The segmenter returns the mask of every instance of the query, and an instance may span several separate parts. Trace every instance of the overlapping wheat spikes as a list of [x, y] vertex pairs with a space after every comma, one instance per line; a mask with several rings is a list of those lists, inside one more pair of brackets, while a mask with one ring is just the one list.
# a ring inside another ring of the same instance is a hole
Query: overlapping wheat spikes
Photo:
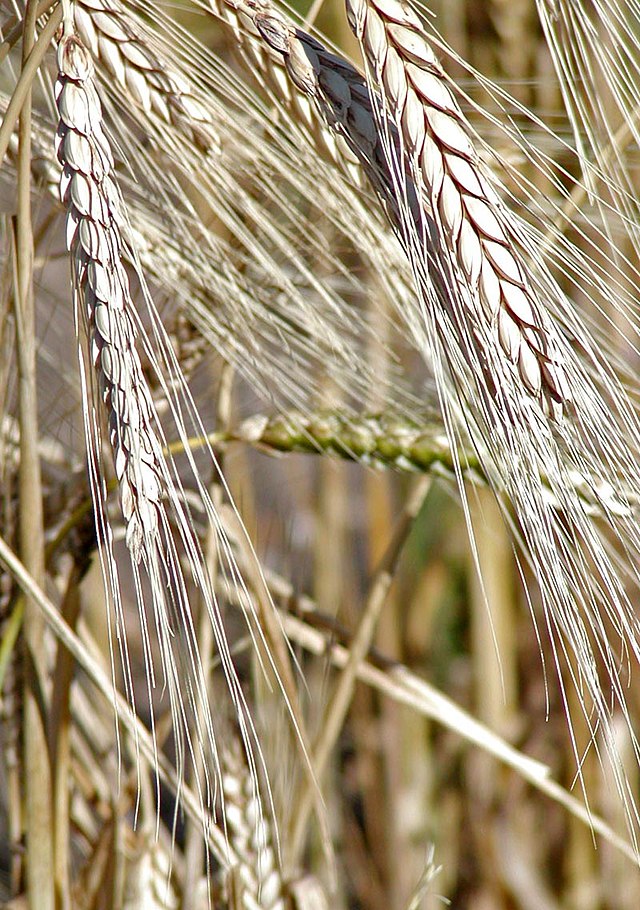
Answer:
[[[370, 90], [369, 100], [355, 107], [352, 87], [321, 46], [264, 4], [236, 4], [270, 48], [281, 53], [293, 84], [317, 102], [328, 125], [345, 135], [373, 181], [413, 267], [424, 316], [424, 346], [428, 345], [452, 450], [457, 451], [462, 425], [491, 483], [511, 501], [540, 584], [549, 632], [561, 650], [567, 645], [579, 655], [580, 674], [595, 705], [600, 723], [608, 727], [609, 710], [596, 669], [596, 654], [603, 656], [609, 681], [624, 713], [627, 709], [618, 671], [619, 659], [598, 617], [608, 614], [620, 637], [620, 646], [638, 657], [637, 620], [606, 542], [592, 527], [582, 500], [574, 497], [568, 471], [578, 472], [598, 500], [598, 489], [618, 504], [614, 511], [602, 503], [614, 532], [626, 547], [637, 548], [638, 536], [631, 503], [638, 498], [634, 483], [625, 491], [622, 478], [634, 478], [639, 424], [625, 393], [578, 324], [577, 315], [536, 250], [534, 237], [501, 199], [481, 161], [469, 127], [429, 43], [420, 18], [406, 5], [355, 4], [349, 8], [351, 24], [363, 47]], [[636, 812], [620, 768], [618, 784], [632, 816]], [[348, 75], [362, 98], [363, 88], [353, 70]], [[549, 499], [548, 485], [563, 514], [561, 519]], [[616, 764], [617, 760], [612, 732], [607, 745]], [[366, 123], [368, 131], [353, 125]]]
[[[640, 425], [637, 406], [637, 206], [628, 150], [636, 139], [640, 75], [636, 4], [536, 3], [540, 26], [561, 82], [570, 129], [559, 136], [451, 49], [425, 11], [400, 0], [347, 0], [346, 17], [361, 50], [364, 72], [294, 15], [261, 0], [193, 1], [200, 24], [227, 41], [245, 76], [156, 5], [135, 0], [69, 0], [5, 10], [0, 142], [6, 223], [3, 235], [2, 394], [3, 565], [10, 567], [1, 609], [0, 679], [10, 679], [11, 731], [21, 710], [14, 680], [24, 678], [25, 782], [15, 759], [15, 735], [5, 736], [12, 848], [26, 831], [26, 860], [13, 859], [11, 895], [26, 891], [32, 906], [128, 906], [145, 899], [159, 906], [304, 907], [335, 899], [363, 906], [415, 906], [432, 899], [413, 883], [383, 890], [401, 872], [384, 866], [370, 801], [344, 836], [358, 863], [369, 850], [381, 883], [344, 886], [330, 874], [334, 805], [351, 801], [346, 773], [340, 795], [323, 790], [328, 758], [357, 703], [356, 679], [450, 728], [501, 759], [583, 821], [590, 816], [535, 763], [432, 696], [417, 676], [370, 651], [384, 605], [392, 603], [426, 486], [413, 491], [385, 548], [366, 538], [376, 554], [352, 637], [327, 613], [343, 595], [329, 577], [343, 559], [329, 474], [321, 480], [318, 512], [331, 528], [317, 546], [316, 605], [259, 562], [218, 460], [233, 442], [268, 451], [336, 453], [353, 461], [444, 477], [461, 500], [484, 611], [497, 590], [479, 518], [497, 505], [533, 622], [547, 627], [539, 646], [559, 678], [544, 674], [548, 702], [560, 701], [569, 718], [569, 747], [586, 802], [592, 800], [592, 752], [609, 770], [625, 811], [628, 843], [593, 810], [593, 830], [633, 859], [638, 831], [636, 700], [640, 534], [638, 528]], [[42, 613], [104, 695], [81, 605], [92, 550], [99, 555], [110, 613], [106, 647], [122, 736], [109, 734], [109, 714], [91, 719], [84, 688], [61, 644], [54, 658], [38, 618]], [[289, 653], [286, 639], [339, 668], [322, 723], [308, 731], [301, 671], [313, 701], [324, 688], [316, 666]], [[272, 471], [252, 458], [256, 497], [241, 484], [239, 500], [261, 547]], [[308, 808], [320, 791], [328, 801], [318, 813], [325, 866], [307, 852]], [[217, 720], [227, 740], [231, 705], [244, 749], [216, 742]], [[71, 266], [72, 307], [56, 261], [64, 238]], [[300, 531], [291, 533], [275, 562], [295, 563]], [[80, 380], [70, 365], [70, 311], [75, 313]], [[263, 416], [243, 421], [232, 414], [230, 383], [240, 411], [257, 406]], [[453, 870], [450, 894], [464, 895], [462, 870]], [[295, 730], [292, 740], [277, 718], [282, 703]], [[102, 770], [95, 756], [111, 747], [118, 757]], [[169, 818], [160, 816], [166, 786], [174, 786]], [[131, 640], [143, 663], [142, 692], [130, 650]], [[371, 491], [372, 525], [385, 497]], [[19, 351], [14, 393], [12, 327]], [[234, 612], [238, 607], [249, 633], [243, 640]], [[15, 645], [24, 621], [26, 659]], [[227, 681], [226, 695], [216, 680], [216, 662]], [[136, 718], [115, 695], [121, 685]], [[180, 828], [182, 805], [190, 817], [184, 837]], [[508, 700], [508, 659], [502, 685]]]

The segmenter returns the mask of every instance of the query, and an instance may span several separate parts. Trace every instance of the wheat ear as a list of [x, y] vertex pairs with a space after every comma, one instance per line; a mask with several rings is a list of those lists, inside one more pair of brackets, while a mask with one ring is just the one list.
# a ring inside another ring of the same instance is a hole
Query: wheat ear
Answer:
[[[469, 441], [456, 453], [452, 452], [440, 415], [434, 410], [411, 418], [390, 412], [347, 415], [341, 412], [325, 411], [314, 413], [291, 412], [268, 415], [257, 414], [244, 420], [238, 427], [223, 434], [212, 434], [210, 440], [215, 446], [234, 441], [243, 442], [272, 453], [293, 452], [312, 454], [327, 453], [375, 467], [425, 473], [455, 482], [459, 469], [467, 485], [486, 486], [491, 483]], [[581, 501], [586, 512], [596, 518], [605, 518], [607, 514], [631, 517], [638, 514], [639, 503], [633, 500], [633, 492], [627, 491], [624, 503], [605, 482], [595, 487], [576, 471], [570, 475], [574, 493]], [[560, 513], [564, 504], [555, 497], [553, 488], [542, 472], [541, 477], [550, 505]]]
[[112, 179], [113, 158], [102, 128], [101, 106], [92, 79], [93, 67], [81, 43], [70, 36], [60, 44], [58, 55], [59, 77], [56, 91], [60, 122], [57, 137], [57, 154], [63, 169], [59, 193], [67, 208], [67, 243], [71, 254], [75, 284], [84, 302], [89, 330], [92, 362], [99, 378], [100, 391], [109, 415], [109, 432], [127, 532], [127, 544], [137, 563], [140, 559], [145, 541], [154, 539], [158, 532], [162, 482], [162, 449], [153, 426], [153, 406], [136, 347], [137, 331], [131, 315], [132, 304], [128, 277], [122, 261], [123, 241], [120, 228], [124, 222], [117, 188]]
[[228, 743], [222, 755], [222, 782], [226, 824], [230, 843], [238, 860], [237, 866], [229, 874], [235, 876], [243, 906], [265, 910], [284, 910], [283, 885], [270, 825], [253, 777], [249, 772], [244, 755], [239, 742], [232, 738]]
[[[224, 631], [179, 477], [163, 453], [165, 442], [137, 349], [137, 317], [123, 260], [128, 228], [123, 203], [113, 176], [113, 159], [102, 125], [101, 104], [94, 85], [92, 59], [66, 19], [66, 29], [58, 48], [58, 75], [56, 95], [60, 119], [57, 136], [58, 157], [62, 165], [61, 194], [68, 209], [67, 241], [71, 255], [77, 319], [87, 329], [90, 369], [81, 357], [86, 435], [90, 477], [107, 590], [115, 609], [127, 696], [133, 698], [117, 569], [111, 548], [111, 533], [104, 506], [106, 494], [100, 463], [100, 419], [87, 386], [91, 370], [95, 371], [97, 390], [108, 415], [108, 426], [137, 595], [149, 689], [155, 684], [149, 625], [152, 620], [158, 636], [165, 684], [169, 692], [177, 748], [178, 774], [184, 773], [185, 746], [192, 752], [212, 754], [217, 772], [215, 739], [210, 711], [197, 711], [197, 705], [208, 705], [207, 689], [193, 626], [182, 562], [189, 567], [192, 579], [202, 593], [214, 630], [215, 638], [247, 748], [253, 748], [251, 721], [232, 663]], [[189, 459], [207, 514], [217, 532], [222, 558], [236, 584], [242, 584], [217, 514]], [[182, 403], [172, 405], [172, 416], [185, 433], [182, 412], [190, 402], [185, 388]], [[203, 810], [215, 804], [208, 770], [202, 797]], [[152, 611], [147, 610], [143, 572], [151, 592]], [[190, 738], [189, 717], [195, 718], [194, 737]], [[129, 261], [137, 262], [134, 251], [127, 249]], [[164, 392], [173, 400], [165, 383]]]
[[[441, 66], [425, 37], [421, 20], [407, 4], [394, 0], [375, 3], [364, 0], [347, 0], [347, 11], [351, 25], [362, 46], [373, 78], [400, 133], [404, 154], [419, 189], [425, 197], [439, 230], [448, 275], [447, 288], [456, 300], [463, 288], [463, 303], [470, 313], [463, 323], [455, 313], [452, 321], [465, 333], [471, 329], [476, 343], [481, 344], [488, 331], [495, 336], [504, 355], [515, 365], [526, 391], [540, 399], [547, 413], [559, 418], [569, 391], [563, 372], [561, 355], [553, 336], [549, 318], [532, 289], [526, 265], [516, 251], [521, 243], [512, 225], [512, 219], [484, 173], [465, 118], [450, 89]], [[495, 346], [480, 358], [491, 361]]]

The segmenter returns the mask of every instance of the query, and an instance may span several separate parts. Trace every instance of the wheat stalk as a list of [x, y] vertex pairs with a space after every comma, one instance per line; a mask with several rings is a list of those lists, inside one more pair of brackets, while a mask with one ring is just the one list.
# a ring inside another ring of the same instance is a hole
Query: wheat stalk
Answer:
[[[562, 366], [562, 356], [545, 309], [540, 304], [529, 280], [527, 266], [517, 252], [521, 242], [495, 189], [489, 183], [460, 107], [448, 86], [442, 67], [424, 36], [421, 20], [406, 3], [381, 4], [349, 2], [347, 8], [351, 26], [362, 44], [374, 82], [384, 92], [385, 106], [401, 134], [403, 154], [418, 188], [439, 231], [428, 236], [438, 251], [432, 257], [442, 256], [446, 292], [439, 301], [449, 308], [452, 327], [463, 335], [462, 349], [470, 343], [487, 348], [477, 358], [485, 364], [489, 382], [497, 383], [495, 360], [499, 349], [516, 368], [525, 390], [540, 399], [545, 411], [558, 420], [570, 391]], [[464, 317], [453, 310], [461, 296], [467, 312]]]
[[[582, 801], [551, 779], [549, 767], [518, 750], [409, 668], [372, 650], [367, 659], [359, 664], [357, 671], [358, 678], [380, 692], [428, 717], [511, 767], [532, 785], [563, 805], [605, 839], [613, 844], [635, 862], [637, 857], [632, 845], [615, 833], [603, 819], [596, 819]], [[350, 653], [350, 634], [336, 623], [335, 619], [319, 612], [316, 603], [305, 595], [298, 595], [288, 579], [268, 571], [266, 577], [275, 601], [287, 605], [281, 609], [282, 622], [289, 638], [305, 650], [319, 657], [327, 656], [335, 667], [342, 669], [348, 665]]]

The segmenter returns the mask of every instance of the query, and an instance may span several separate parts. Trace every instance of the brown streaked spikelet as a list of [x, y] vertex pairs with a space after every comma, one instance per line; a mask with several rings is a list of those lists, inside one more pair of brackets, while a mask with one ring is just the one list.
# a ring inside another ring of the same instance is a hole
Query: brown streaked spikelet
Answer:
[[517, 370], [525, 390], [540, 400], [546, 412], [557, 419], [570, 392], [563, 370], [562, 359], [546, 309], [541, 305], [532, 289], [525, 262], [518, 253], [519, 240], [511, 225], [510, 215], [487, 178], [474, 145], [465, 118], [449, 86], [439, 61], [425, 38], [421, 21], [409, 5], [395, 0], [376, 3], [357, 0], [346, 4], [352, 28], [361, 42], [370, 69], [401, 136], [402, 147], [418, 189], [429, 208], [448, 258], [451, 274], [447, 289], [460, 288], [460, 293], [448, 295], [454, 311], [460, 295], [469, 313], [463, 320], [454, 312], [452, 322], [473, 335], [476, 344], [482, 345], [488, 330], [499, 343], [480, 356], [491, 373], [495, 352], [500, 349]]
[[[318, 115], [308, 96], [308, 84], [302, 90], [291, 81], [285, 67], [282, 55], [282, 47], [277, 49], [267, 42], [255, 22], [255, 15], [264, 9], [266, 14], [280, 16], [275, 9], [259, 4], [249, 4], [232, 0], [209, 0], [209, 7], [216, 17], [224, 23], [234, 42], [234, 48], [247, 70], [261, 86], [265, 87], [276, 103], [287, 111], [292, 127], [306, 134], [320, 154], [328, 156], [333, 164], [345, 171], [358, 187], [364, 186], [365, 181], [358, 155], [354, 153], [349, 140], [329, 127]], [[348, 62], [332, 54], [334, 75], [328, 77], [339, 83], [341, 70], [345, 69], [360, 81], [361, 77]]]

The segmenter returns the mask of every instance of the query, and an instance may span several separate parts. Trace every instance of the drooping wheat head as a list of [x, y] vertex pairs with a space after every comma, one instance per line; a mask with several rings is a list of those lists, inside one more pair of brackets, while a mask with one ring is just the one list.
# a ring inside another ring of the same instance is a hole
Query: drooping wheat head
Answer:
[[[203, 808], [213, 812], [215, 801], [216, 747], [210, 712], [199, 707], [209, 703], [194, 630], [183, 559], [203, 598], [214, 629], [221, 661], [229, 675], [231, 697], [239, 711], [240, 728], [251, 750], [251, 724], [230, 657], [217, 606], [177, 472], [163, 453], [166, 445], [137, 349], [139, 328], [123, 258], [125, 248], [131, 263], [137, 260], [127, 240], [128, 226], [122, 200], [113, 176], [113, 158], [103, 129], [101, 105], [94, 83], [91, 58], [67, 19], [67, 31], [59, 43], [56, 96], [60, 119], [57, 137], [58, 156], [62, 166], [61, 195], [67, 207], [67, 240], [71, 256], [78, 330], [86, 333], [87, 345], [81, 352], [86, 437], [90, 476], [105, 580], [113, 607], [127, 693], [134, 700], [118, 574], [109, 522], [105, 514], [106, 488], [101, 462], [101, 412], [96, 396], [106, 409], [109, 441], [112, 449], [138, 605], [149, 688], [156, 682], [150, 639], [152, 625], [159, 642], [163, 677], [170, 696], [180, 775], [184, 767], [186, 747], [194, 756], [207, 754]], [[222, 561], [235, 566], [210, 497], [202, 486], [203, 501], [219, 537]], [[185, 433], [181, 408], [190, 407], [185, 386], [183, 403], [174, 403], [174, 418]]]

